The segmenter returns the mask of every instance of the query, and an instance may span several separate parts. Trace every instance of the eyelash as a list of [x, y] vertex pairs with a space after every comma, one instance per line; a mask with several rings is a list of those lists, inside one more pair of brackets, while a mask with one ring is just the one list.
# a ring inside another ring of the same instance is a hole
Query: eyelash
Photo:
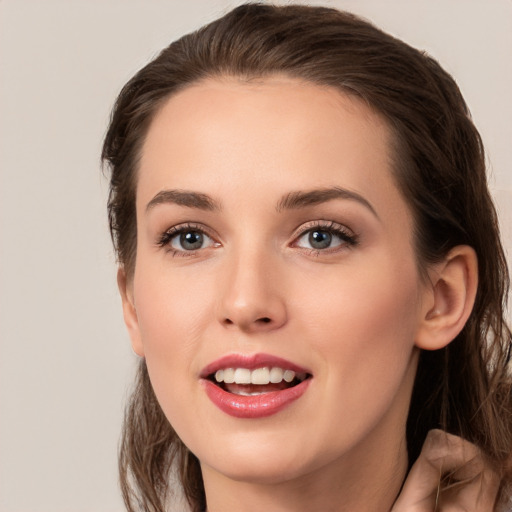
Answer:
[[162, 233], [157, 242], [157, 246], [164, 248], [173, 256], [184, 257], [190, 257], [196, 255], [199, 250], [202, 249], [187, 251], [174, 249], [171, 245], [172, 240], [177, 236], [189, 232], [199, 233], [208, 237], [214, 240], [214, 237], [210, 235], [204, 227], [198, 224], [191, 223], [188, 223], [174, 226]]
[[300, 231], [295, 235], [293, 245], [297, 245], [298, 241], [302, 239], [307, 234], [315, 231], [326, 232], [339, 238], [342, 243], [338, 246], [323, 249], [307, 248], [300, 248], [312, 255], [318, 256], [322, 254], [329, 254], [352, 248], [358, 245], [359, 241], [359, 236], [344, 226], [334, 222], [335, 221], [314, 221], [301, 227]]
[[[354, 247], [359, 243], [359, 237], [351, 231], [345, 227], [332, 221], [314, 221], [301, 227], [300, 231], [295, 234], [292, 246], [296, 246], [299, 240], [309, 233], [316, 231], [326, 232], [337, 237], [342, 241], [341, 246], [337, 246], [333, 248], [318, 249], [299, 247], [302, 250], [316, 256], [323, 254], [327, 254]], [[220, 246], [204, 227], [198, 224], [190, 223], [174, 226], [162, 233], [157, 241], [157, 246], [164, 248], [173, 256], [184, 257], [193, 257], [202, 249], [192, 250], [179, 250], [172, 248], [171, 243], [174, 238], [184, 233], [190, 232], [199, 233], [206, 236], [214, 241], [214, 245]]]

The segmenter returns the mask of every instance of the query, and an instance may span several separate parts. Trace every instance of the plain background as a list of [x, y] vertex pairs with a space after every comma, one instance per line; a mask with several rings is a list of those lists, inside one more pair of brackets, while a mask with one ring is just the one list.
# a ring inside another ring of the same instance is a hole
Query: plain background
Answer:
[[[136, 361], [125, 332], [115, 282], [115, 260], [108, 235], [105, 207], [107, 186], [100, 172], [99, 153], [111, 106], [118, 91], [131, 75], [173, 39], [211, 20], [241, 1], [87, 0], [0, 0], [0, 342], [0, 512], [48, 512], [123, 511], [117, 485], [116, 453], [124, 400], [129, 390]], [[512, 247], [512, 178], [511, 163], [512, 77], [512, 0], [341, 0], [309, 3], [336, 6], [366, 16], [386, 30], [433, 55], [457, 78], [486, 144], [492, 173], [490, 181], [501, 211], [506, 247]]]

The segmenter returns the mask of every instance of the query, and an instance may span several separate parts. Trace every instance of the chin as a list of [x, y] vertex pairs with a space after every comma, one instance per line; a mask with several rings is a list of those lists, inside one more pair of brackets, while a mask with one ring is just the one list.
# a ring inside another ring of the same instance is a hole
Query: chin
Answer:
[[242, 437], [234, 436], [229, 444], [219, 443], [217, 453], [197, 453], [202, 466], [208, 466], [214, 471], [234, 481], [258, 484], [277, 484], [294, 480], [310, 473], [332, 462], [332, 453], [322, 453], [322, 450], [311, 451], [306, 449], [312, 447], [312, 443], [302, 438], [294, 439], [288, 431], [287, 440], [280, 436], [255, 436], [249, 441]]
[[216, 464], [212, 466], [213, 470], [227, 478], [234, 481], [265, 485], [278, 484], [296, 479], [310, 472], [311, 468], [295, 462], [283, 459], [282, 454], [278, 460], [274, 459], [267, 459], [263, 461], [261, 457], [251, 459], [238, 457], [233, 459], [227, 464]]

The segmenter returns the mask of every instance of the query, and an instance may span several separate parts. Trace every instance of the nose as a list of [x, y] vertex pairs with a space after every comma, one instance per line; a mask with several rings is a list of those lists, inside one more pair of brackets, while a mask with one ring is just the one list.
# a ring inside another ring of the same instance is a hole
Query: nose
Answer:
[[226, 264], [226, 270], [223, 274], [222, 279], [220, 302], [219, 320], [224, 327], [230, 329], [237, 329], [246, 333], [257, 333], [273, 331], [285, 325], [287, 321], [287, 313], [285, 299], [285, 291], [282, 285], [282, 276], [275, 256], [261, 254], [262, 251], [247, 251], [242, 254], [234, 255]]

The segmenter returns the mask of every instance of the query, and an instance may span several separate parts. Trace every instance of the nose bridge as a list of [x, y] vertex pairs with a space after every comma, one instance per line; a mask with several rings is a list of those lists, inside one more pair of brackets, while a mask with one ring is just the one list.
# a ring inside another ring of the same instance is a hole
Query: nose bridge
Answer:
[[226, 260], [226, 267], [223, 278], [220, 314], [220, 322], [225, 326], [250, 332], [271, 330], [282, 326], [286, 321], [286, 308], [283, 291], [278, 282], [280, 262], [279, 255], [266, 244], [253, 241], [241, 242], [236, 247], [232, 247]]

